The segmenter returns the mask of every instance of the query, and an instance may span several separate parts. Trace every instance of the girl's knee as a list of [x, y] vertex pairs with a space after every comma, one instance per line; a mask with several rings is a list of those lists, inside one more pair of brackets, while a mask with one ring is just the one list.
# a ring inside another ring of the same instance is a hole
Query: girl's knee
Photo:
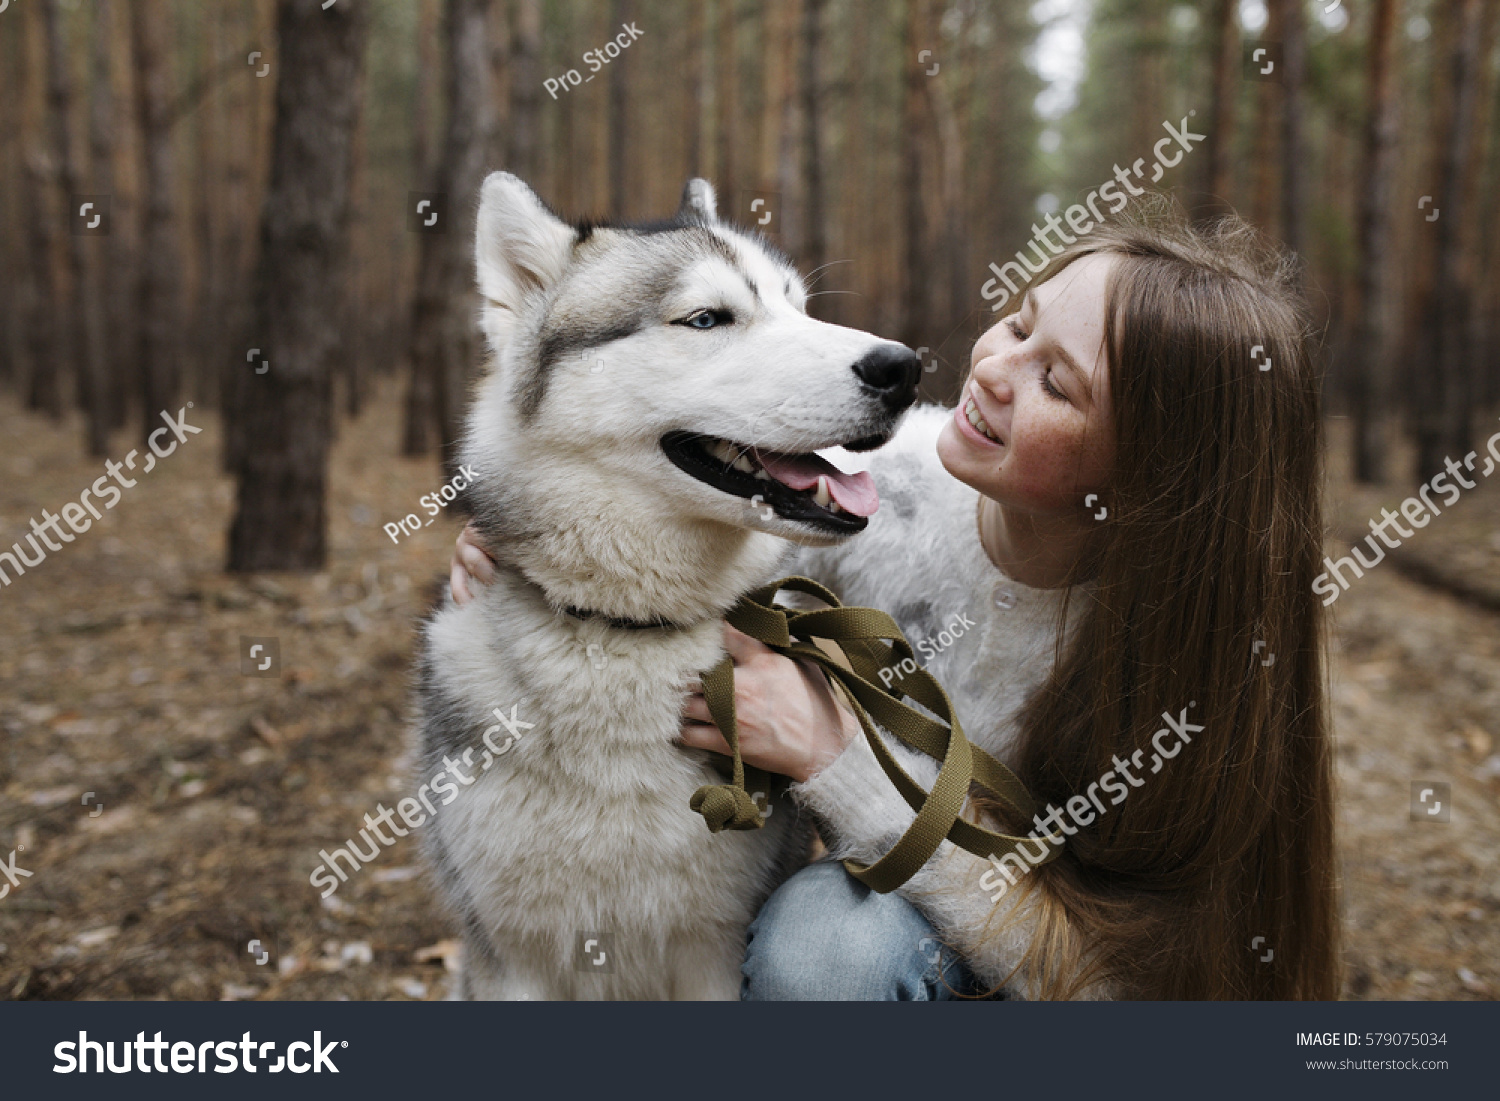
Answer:
[[854, 879], [836, 862], [823, 862], [802, 870], [771, 896], [752, 926], [744, 968], [743, 996], [751, 1000], [904, 1000], [923, 997], [920, 987], [936, 978], [939, 947], [933, 928], [911, 904], [896, 894], [879, 895]]

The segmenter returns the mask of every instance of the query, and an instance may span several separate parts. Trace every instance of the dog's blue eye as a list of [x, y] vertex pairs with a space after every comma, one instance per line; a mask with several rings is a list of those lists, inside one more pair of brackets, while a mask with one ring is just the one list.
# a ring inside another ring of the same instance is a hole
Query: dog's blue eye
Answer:
[[720, 325], [732, 323], [732, 315], [728, 311], [705, 309], [697, 312], [676, 323], [702, 330], [710, 329]]

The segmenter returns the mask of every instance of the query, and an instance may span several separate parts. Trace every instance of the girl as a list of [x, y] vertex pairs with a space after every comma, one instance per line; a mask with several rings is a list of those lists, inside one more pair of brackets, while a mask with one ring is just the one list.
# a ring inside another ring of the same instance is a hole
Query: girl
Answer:
[[[780, 887], [751, 926], [743, 996], [753, 999], [939, 999], [976, 993], [1011, 997], [1334, 998], [1338, 989], [1331, 761], [1324, 686], [1321, 606], [1310, 591], [1321, 553], [1321, 412], [1290, 260], [1264, 247], [1246, 224], [1231, 218], [1200, 232], [1160, 203], [1128, 223], [1098, 228], [1060, 253], [1012, 314], [980, 337], [955, 410], [917, 409], [870, 465], [886, 501], [866, 531], [840, 548], [801, 551], [787, 571], [812, 575], [849, 603], [888, 609], [949, 693], [968, 737], [1012, 768], [1047, 812], [1036, 822], [1010, 821], [1002, 808], [974, 799], [970, 817], [991, 829], [1067, 835], [1060, 857], [1038, 867], [1013, 857], [997, 867], [947, 843], [894, 895], [874, 895], [833, 860], [811, 864]], [[818, 817], [832, 856], [874, 862], [914, 819], [824, 676], [726, 627], [745, 761], [793, 778], [792, 794]], [[728, 752], [699, 691], [685, 701], [684, 745]], [[455, 598], [489, 576], [490, 561], [465, 531], [452, 569]], [[937, 764], [893, 741], [892, 749], [914, 777], [930, 785]]]

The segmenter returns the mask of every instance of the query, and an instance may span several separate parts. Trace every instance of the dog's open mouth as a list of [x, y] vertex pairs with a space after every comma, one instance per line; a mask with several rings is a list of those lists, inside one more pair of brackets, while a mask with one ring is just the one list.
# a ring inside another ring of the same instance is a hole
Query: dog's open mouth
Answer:
[[868, 473], [845, 474], [817, 454], [776, 452], [697, 433], [678, 431], [662, 437], [662, 450], [673, 463], [694, 478], [718, 490], [746, 499], [758, 498], [784, 519], [809, 523], [832, 532], [851, 533], [863, 530], [880, 503], [874, 482]]

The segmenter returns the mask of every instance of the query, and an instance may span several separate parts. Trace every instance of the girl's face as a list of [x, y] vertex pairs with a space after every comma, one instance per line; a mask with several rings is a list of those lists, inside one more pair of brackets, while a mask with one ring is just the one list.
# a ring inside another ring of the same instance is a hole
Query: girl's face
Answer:
[[1116, 259], [1097, 253], [1081, 259], [1026, 294], [1021, 310], [992, 327], [974, 344], [971, 369], [952, 419], [945, 425], [936, 447], [947, 472], [997, 502], [1023, 511], [1056, 516], [1083, 513], [1087, 494], [1100, 491], [1112, 467], [1114, 452], [1112, 417], [1103, 339], [1106, 279]]

